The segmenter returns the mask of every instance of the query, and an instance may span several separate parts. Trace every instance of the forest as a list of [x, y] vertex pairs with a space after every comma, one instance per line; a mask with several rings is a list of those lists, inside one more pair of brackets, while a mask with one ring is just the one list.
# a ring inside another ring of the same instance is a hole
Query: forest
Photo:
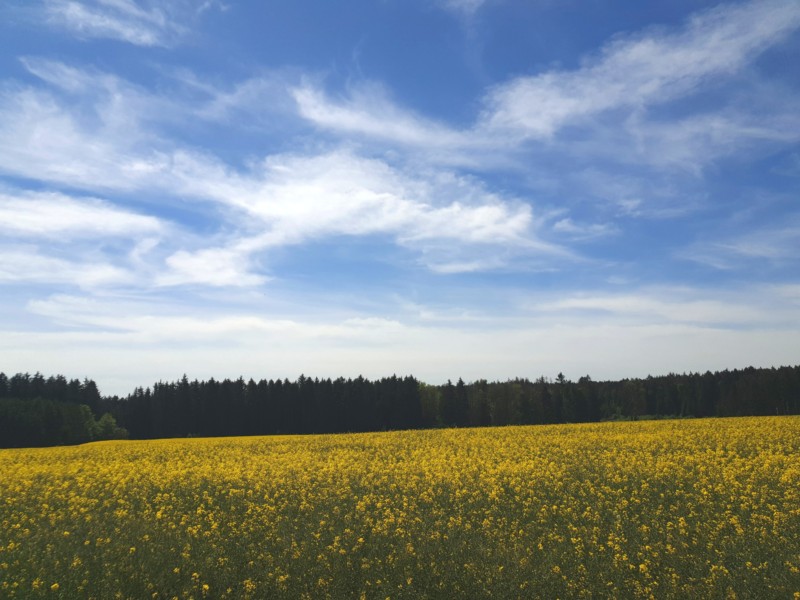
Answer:
[[800, 367], [754, 368], [594, 382], [588, 375], [572, 382], [559, 373], [556, 378], [516, 379], [503, 382], [473, 381], [429, 385], [410, 376], [375, 379], [356, 378], [318, 379], [302, 375], [294, 381], [277, 379], [189, 380], [185, 375], [175, 382], [159, 382], [148, 388], [137, 388], [126, 397], [102, 396], [94, 380], [68, 380], [62, 375], [45, 377], [41, 373], [6, 375], [0, 372], [0, 447], [53, 446], [116, 438], [150, 439], [154, 438], [357, 432], [448, 427], [479, 427], [518, 424], [548, 424], [630, 419], [713, 417], [800, 414]]

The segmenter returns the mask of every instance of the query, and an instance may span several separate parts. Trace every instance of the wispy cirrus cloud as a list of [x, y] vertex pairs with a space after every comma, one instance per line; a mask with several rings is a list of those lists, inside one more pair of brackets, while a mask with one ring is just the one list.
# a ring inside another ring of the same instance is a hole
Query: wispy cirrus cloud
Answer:
[[152, 272], [158, 269], [159, 252], [153, 252], [164, 238], [175, 236], [179, 229], [160, 218], [125, 209], [106, 200], [54, 192], [21, 190], [8, 187], [0, 189], [0, 236], [5, 241], [0, 247], [0, 278], [7, 284], [35, 283], [62, 286], [76, 286], [83, 289], [114, 288], [147, 284]]
[[591, 166], [585, 169], [577, 170], [564, 180], [565, 187], [573, 193], [585, 195], [593, 199], [603, 210], [604, 214], [611, 214], [614, 219], [632, 218], [637, 219], [660, 220], [681, 218], [696, 212], [704, 204], [704, 193], [693, 176], [686, 180], [667, 172], [633, 169], [629, 169], [613, 164], [602, 168]]
[[244, 130], [267, 126], [284, 128], [299, 120], [297, 113], [297, 104], [292, 94], [304, 75], [297, 68], [264, 69], [238, 80], [229, 81], [227, 77], [208, 79], [186, 67], [162, 68], [159, 72], [178, 86], [173, 92], [173, 101], [178, 97], [183, 111], [205, 121], [214, 122], [223, 122]]
[[611, 223], [589, 223], [577, 222], [570, 218], [566, 217], [558, 220], [553, 225], [553, 231], [565, 234], [573, 239], [580, 240], [590, 240], [615, 234], [619, 232], [619, 228], [615, 225]]
[[366, 141], [399, 149], [405, 152], [411, 150], [424, 162], [485, 170], [499, 167], [506, 168], [514, 162], [516, 146], [501, 137], [484, 133], [478, 134], [470, 127], [459, 128], [426, 117], [397, 104], [384, 86], [375, 82], [363, 82], [349, 87], [344, 94], [333, 96], [326, 92], [319, 81], [306, 80], [300, 85], [291, 86], [290, 90], [298, 115], [319, 130], [330, 132], [335, 137]]
[[560, 297], [521, 303], [527, 313], [538, 318], [554, 319], [564, 323], [582, 322], [600, 319], [604, 322], [630, 326], [639, 323], [686, 325], [725, 329], [754, 328], [795, 327], [799, 309], [796, 285], [759, 284], [747, 289], [723, 289], [677, 286], [662, 286], [628, 289], [617, 292], [605, 290], [575, 292]]
[[75, 286], [88, 289], [103, 287], [113, 287], [130, 284], [133, 279], [129, 271], [110, 262], [102, 256], [84, 252], [79, 258], [63, 258], [34, 246], [14, 244], [16, 245], [0, 245], [0, 281], [6, 284], [35, 283], [41, 284]]
[[[503, 108], [496, 102], [494, 116], [483, 115], [472, 127], [458, 128], [434, 121], [395, 104], [384, 87], [370, 84], [352, 86], [344, 97], [334, 98], [307, 80], [299, 86], [278, 78], [254, 78], [224, 91], [185, 72], [181, 82], [202, 92], [209, 100], [191, 111], [211, 119], [228, 119], [240, 109], [255, 110], [264, 94], [294, 99], [297, 118], [333, 133], [333, 149], [278, 154], [236, 169], [207, 151], [177, 142], [161, 128], [180, 119], [182, 100], [150, 93], [115, 76], [45, 60], [25, 58], [24, 67], [50, 88], [6, 84], [0, 93], [0, 171], [89, 191], [153, 192], [215, 207], [228, 228], [208, 244], [174, 248], [157, 280], [162, 284], [252, 285], [267, 281], [255, 258], [272, 248], [340, 236], [388, 235], [395, 244], [415, 251], [427, 268], [444, 273], [503, 268], [522, 255], [561, 261], [575, 255], [552, 240], [578, 242], [602, 237], [616, 231], [612, 225], [563, 213], [560, 219], [545, 226], [540, 215], [534, 215], [532, 200], [494, 193], [480, 181], [440, 167], [444, 164], [483, 163], [484, 170], [515, 151], [519, 138], [506, 135], [493, 119]], [[555, 71], [533, 78], [520, 78], [506, 85], [550, 86], [552, 100], [573, 92], [576, 98], [611, 71], [618, 80], [604, 83], [614, 90], [597, 110], [655, 102], [658, 90], [669, 87], [667, 99], [690, 93], [715, 77], [733, 72], [796, 25], [797, 10], [785, 2], [772, 2], [767, 6], [784, 18], [765, 13], [764, 3], [725, 7], [697, 15], [678, 33], [652, 32], [610, 43], [598, 60], [577, 71]], [[669, 163], [692, 162], [693, 155], [682, 155], [680, 149], [697, 146], [700, 136], [721, 148], [730, 148], [733, 119], [692, 117], [660, 134], [657, 122], [637, 112], [627, 132], [643, 147], [659, 142], [661, 151], [644, 151]], [[609, 197], [627, 215], [686, 212], [681, 206], [652, 207], [654, 197], [687, 195], [646, 185], [643, 176], [611, 171], [592, 177], [585, 188], [603, 194], [598, 178], [618, 187], [627, 180], [635, 183]], [[390, 161], [382, 151], [369, 158], [341, 145], [352, 136], [424, 151], [426, 157], [439, 155], [432, 168], [409, 167], [413, 152]], [[786, 144], [794, 139], [784, 117], [771, 124], [736, 122], [737, 134]], [[553, 136], [565, 124], [586, 115], [579, 110], [551, 120]], [[555, 140], [547, 148], [566, 157], [582, 148]], [[741, 40], [738, 35], [747, 18], [759, 24]], [[705, 60], [714, 47], [724, 58]], [[138, 15], [127, 3], [114, 9]], [[569, 175], [574, 182], [581, 180], [580, 171]], [[496, 101], [503, 87], [490, 93]]]
[[425, 169], [376, 157], [368, 158], [351, 149], [337, 148], [308, 153], [270, 155], [243, 168], [233, 167], [212, 154], [177, 142], [162, 131], [162, 122], [177, 111], [174, 104], [105, 74], [72, 68], [59, 63], [26, 59], [26, 68], [52, 89], [9, 84], [0, 94], [0, 171], [19, 177], [25, 177], [95, 193], [145, 193], [165, 196], [172, 204], [206, 206], [221, 219], [216, 233], [205, 245], [191, 237], [180, 238], [187, 246], [173, 247], [155, 280], [158, 285], [256, 285], [269, 280], [266, 274], [257, 272], [259, 256], [273, 248], [342, 236], [358, 237], [379, 235], [418, 255], [420, 262], [435, 271], [451, 273], [501, 267], [520, 256], [565, 260], [571, 254], [543, 235], [541, 219], [534, 215], [530, 203], [492, 192], [479, 180], [438, 168]]
[[156, 124], [178, 114], [176, 104], [159, 96], [147, 93], [121, 78], [89, 68], [79, 69], [59, 62], [23, 57], [22, 63], [30, 73], [38, 78], [44, 85], [24, 85], [15, 81], [0, 82], [0, 172], [29, 179], [76, 186], [83, 189], [132, 189], [159, 152], [159, 146], [169, 146], [158, 133]]
[[439, 170], [410, 174], [379, 159], [359, 157], [346, 149], [316, 156], [291, 155], [270, 157], [264, 164], [263, 182], [255, 195], [246, 200], [246, 209], [279, 226], [277, 234], [268, 236], [276, 242], [300, 239], [310, 234], [327, 232], [352, 235], [379, 233], [396, 233], [400, 242], [410, 244], [436, 239], [486, 244], [537, 245], [529, 237], [534, 220], [530, 204], [515, 203], [490, 192], [476, 180]]
[[70, 237], [82, 239], [89, 237], [108, 236], [129, 238], [145, 235], [158, 235], [166, 230], [164, 223], [158, 218], [121, 209], [110, 202], [94, 198], [76, 198], [61, 193], [49, 192], [13, 191], [0, 189], [0, 232], [7, 236], [42, 237], [55, 237], [64, 241]]
[[158, 2], [127, 0], [44, 0], [43, 9], [46, 21], [53, 27], [66, 30], [77, 37], [86, 39], [97, 38], [113, 39], [140, 46], [169, 46], [173, 44], [188, 31], [187, 23], [216, 3], [207, 1], [195, 2], [184, 0], [171, 0]]
[[[577, 70], [555, 69], [536, 75], [514, 77], [487, 90], [483, 98], [484, 108], [470, 124], [435, 121], [397, 104], [384, 85], [373, 82], [350, 85], [341, 95], [327, 92], [320, 80], [306, 80], [302, 85], [290, 87], [300, 117], [335, 137], [371, 141], [377, 147], [391, 146], [407, 151], [413, 148], [425, 161], [484, 170], [526, 170], [540, 162], [570, 161], [574, 165], [606, 163], [610, 177], [631, 178], [631, 173], [650, 168], [644, 179], [652, 178], [655, 173], [683, 171], [688, 177], [699, 177], [706, 166], [724, 159], [764, 154], [798, 141], [800, 105], [794, 92], [766, 82], [749, 68], [767, 50], [779, 45], [800, 27], [800, 7], [789, 0], [762, 0], [722, 6], [693, 15], [681, 27], [655, 28], [614, 38], [595, 55], [587, 57]], [[673, 107], [692, 97], [703, 97], [702, 108]]]
[[733, 271], [752, 268], [754, 263], [774, 267], [784, 267], [798, 264], [800, 260], [797, 250], [800, 246], [800, 215], [796, 215], [785, 222], [762, 227], [735, 235], [723, 236], [693, 244], [677, 253], [680, 258], [697, 262], [716, 269]]
[[549, 139], [566, 126], [583, 124], [591, 116], [618, 109], [629, 111], [660, 104], [689, 94], [719, 78], [734, 74], [769, 47], [783, 40], [800, 26], [800, 5], [790, 0], [767, 0], [738, 5], [727, 5], [694, 15], [679, 32], [648, 31], [638, 36], [621, 38], [608, 44], [600, 54], [575, 71], [550, 71], [539, 75], [519, 77], [493, 88], [486, 100], [486, 108], [481, 118], [481, 127], [490, 130], [502, 130], [513, 136], [535, 139]]
[[300, 115], [321, 127], [344, 133], [358, 134], [415, 146], [436, 147], [441, 146], [456, 147], [475, 143], [463, 133], [415, 114], [400, 107], [389, 98], [385, 88], [375, 83], [360, 85], [351, 90], [347, 97], [337, 100], [331, 99], [318, 87], [308, 82], [292, 90]]
[[[167, 301], [167, 305], [160, 307], [155, 303], [134, 298], [122, 298], [113, 300], [76, 295], [58, 294], [45, 299], [31, 301], [27, 308], [31, 313], [86, 330], [96, 329], [113, 331], [140, 341], [166, 341], [180, 337], [187, 340], [201, 340], [222, 335], [246, 334], [291, 336], [305, 340], [346, 339], [365, 337], [379, 339], [392, 329], [396, 331], [403, 328], [399, 322], [389, 319], [374, 317], [348, 318], [318, 322], [293, 318], [266, 317], [254, 312], [243, 312], [239, 314], [217, 314], [214, 308], [210, 309], [214, 316], [203, 315], [196, 311], [186, 315], [185, 307], [177, 303]], [[120, 311], [129, 315], [126, 319], [119, 319]]]
[[197, 250], [179, 249], [165, 259], [165, 268], [156, 277], [154, 282], [156, 286], [163, 287], [186, 285], [200, 285], [216, 287], [231, 287], [235, 288], [255, 286], [266, 283], [270, 277], [254, 272], [250, 255], [256, 248], [246, 242], [233, 242], [227, 247], [208, 247]]
[[758, 94], [750, 95], [739, 104], [747, 105], [676, 119], [647, 118], [637, 114], [628, 119], [623, 126], [630, 137], [629, 150], [620, 152], [620, 159], [634, 163], [643, 163], [658, 168], [677, 169], [699, 175], [705, 166], [725, 158], [743, 160], [797, 143], [800, 139], [800, 102], [786, 92], [764, 89]]
[[[421, 263], [438, 272], [463, 272], [501, 266], [520, 256], [554, 260], [570, 260], [569, 251], [541, 237], [542, 222], [533, 213], [530, 205], [493, 194], [478, 182], [466, 177], [439, 171], [411, 173], [378, 159], [361, 157], [346, 149], [318, 155], [278, 155], [269, 157], [259, 169], [242, 176], [228, 176], [222, 170], [216, 182], [198, 175], [210, 171], [199, 164], [192, 170], [198, 177], [184, 176], [183, 188], [188, 193], [229, 204], [246, 214], [249, 225], [243, 236], [210, 254], [205, 249], [194, 255], [183, 252], [174, 258], [173, 267], [190, 266], [196, 262], [243, 264], [243, 257], [256, 255], [277, 247], [296, 245], [340, 236], [365, 237], [378, 235], [418, 254]], [[179, 268], [185, 274], [193, 272], [192, 268]]]

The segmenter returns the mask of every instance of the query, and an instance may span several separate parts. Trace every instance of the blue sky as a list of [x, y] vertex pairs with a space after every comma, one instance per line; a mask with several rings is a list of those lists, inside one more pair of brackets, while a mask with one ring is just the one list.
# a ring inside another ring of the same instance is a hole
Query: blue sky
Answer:
[[793, 0], [709, 3], [698, 0], [640, 1], [392, 0], [376, 1], [11, 0], [0, 9], [0, 369], [95, 378], [103, 393], [124, 394], [160, 379], [190, 378], [415, 375], [427, 382], [564, 375], [600, 379], [800, 363], [800, 4]]

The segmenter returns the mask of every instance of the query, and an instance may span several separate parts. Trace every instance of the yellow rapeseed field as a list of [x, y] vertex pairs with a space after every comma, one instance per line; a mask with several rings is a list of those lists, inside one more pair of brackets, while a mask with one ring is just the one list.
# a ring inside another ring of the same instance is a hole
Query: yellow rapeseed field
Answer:
[[800, 598], [800, 417], [746, 418], [473, 429], [344, 435], [101, 442], [77, 447], [0, 451], [0, 597], [7, 598], [483, 598]]

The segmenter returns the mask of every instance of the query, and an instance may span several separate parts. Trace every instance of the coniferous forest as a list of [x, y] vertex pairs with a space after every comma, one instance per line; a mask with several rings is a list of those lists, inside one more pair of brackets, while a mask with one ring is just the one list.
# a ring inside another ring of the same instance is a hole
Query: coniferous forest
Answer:
[[62, 376], [19, 374], [9, 377], [0, 372], [0, 447], [50, 446], [81, 443], [95, 440], [130, 437], [136, 439], [196, 436], [221, 436], [355, 432], [446, 427], [470, 427], [587, 422], [615, 419], [713, 417], [800, 414], [800, 366], [658, 376], [617, 381], [593, 381], [588, 375], [572, 382], [560, 374], [554, 379], [516, 379], [503, 382], [475, 381], [428, 385], [410, 376], [370, 380], [363, 378], [314, 379], [302, 375], [295, 380], [190, 380], [185, 376], [176, 382], [158, 382], [151, 388], [138, 388], [126, 397], [102, 397], [94, 380], [68, 380]]

